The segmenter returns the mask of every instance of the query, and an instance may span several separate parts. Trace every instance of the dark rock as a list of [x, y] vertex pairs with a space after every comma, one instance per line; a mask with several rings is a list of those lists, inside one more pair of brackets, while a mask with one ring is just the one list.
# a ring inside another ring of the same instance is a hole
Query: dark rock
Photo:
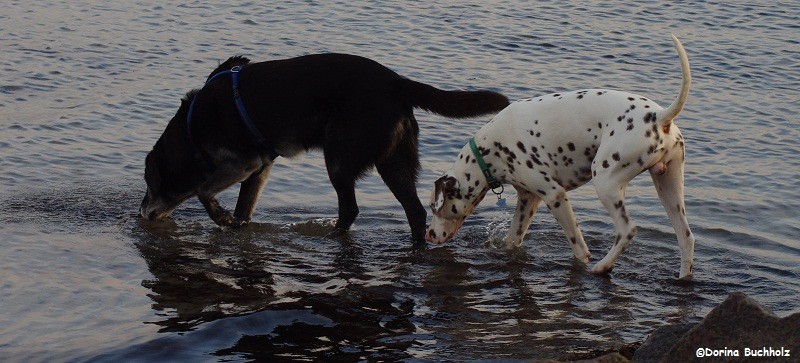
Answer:
[[574, 363], [630, 363], [631, 361], [627, 358], [619, 353], [614, 352], [597, 357], [589, 359], [571, 360], [567, 361], [549, 360], [537, 360], [531, 363], [561, 363], [565, 362]]
[[658, 362], [675, 344], [682, 336], [692, 328], [698, 324], [695, 323], [684, 323], [659, 327], [650, 334], [641, 346], [637, 349], [633, 355], [633, 362]]
[[[757, 301], [740, 292], [731, 293], [724, 302], [715, 308], [698, 324], [692, 328], [673, 344], [660, 359], [661, 362], [682, 362], [699, 361], [706, 362], [749, 361], [794, 362], [800, 361], [800, 312], [780, 319], [769, 309]], [[655, 356], [641, 356], [641, 361], [637, 350], [634, 361], [648, 362], [658, 360]], [[749, 352], [758, 351], [763, 353], [764, 347], [771, 356], [765, 357], [745, 356]], [[698, 359], [697, 350], [709, 348], [712, 356]], [[672, 334], [679, 333], [676, 327], [672, 333], [662, 333], [665, 340]], [[776, 356], [775, 353], [785, 355], [787, 350], [790, 356]]]

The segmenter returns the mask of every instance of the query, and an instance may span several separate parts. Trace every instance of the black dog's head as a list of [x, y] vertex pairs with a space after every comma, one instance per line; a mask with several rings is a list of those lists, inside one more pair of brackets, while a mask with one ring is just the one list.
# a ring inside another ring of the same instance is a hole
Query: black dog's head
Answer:
[[[184, 201], [196, 195], [198, 188], [207, 177], [209, 164], [199, 155], [199, 151], [195, 145], [202, 145], [198, 140], [194, 140], [194, 145], [190, 140], [187, 120], [190, 107], [200, 90], [194, 90], [187, 93], [174, 117], [169, 122], [165, 130], [145, 160], [145, 179], [147, 186], [147, 191], [140, 208], [140, 213], [142, 217], [150, 219], [162, 219], [168, 217], [174, 209]], [[248, 58], [240, 56], [234, 56], [222, 63], [208, 76], [207, 81], [217, 74], [237, 66], [244, 66], [250, 63]], [[202, 115], [194, 115], [197, 119], [199, 125], [192, 128], [202, 126]], [[214, 134], [207, 130], [206, 134]], [[195, 133], [200, 130], [192, 129]]]
[[145, 159], [145, 169], [144, 178], [147, 185], [147, 191], [140, 208], [140, 213], [143, 218], [154, 219], [162, 219], [167, 217], [171, 214], [172, 210], [186, 200], [195, 195], [197, 188], [204, 179], [202, 169], [202, 160], [198, 161], [194, 148], [189, 140], [186, 125], [186, 120], [190, 104], [198, 91], [193, 89], [182, 100], [178, 111], [168, 124], [165, 130]]

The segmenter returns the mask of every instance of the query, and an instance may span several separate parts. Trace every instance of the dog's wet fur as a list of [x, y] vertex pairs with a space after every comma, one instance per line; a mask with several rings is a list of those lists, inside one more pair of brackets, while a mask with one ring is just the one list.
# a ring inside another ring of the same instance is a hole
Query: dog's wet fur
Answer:
[[[279, 155], [288, 158], [313, 149], [322, 150], [330, 180], [338, 196], [339, 217], [332, 233], [341, 233], [348, 230], [358, 214], [354, 188], [356, 181], [374, 167], [405, 210], [414, 240], [421, 241], [425, 234], [426, 212], [418, 198], [415, 185], [419, 168], [418, 145], [419, 128], [412, 109], [419, 108], [447, 117], [456, 118], [472, 117], [500, 111], [510, 103], [504, 95], [489, 91], [446, 91], [402, 77], [371, 59], [346, 54], [317, 54], [282, 60], [252, 63], [245, 57], [233, 57], [218, 66], [207, 78], [236, 66], [241, 66], [239, 90], [250, 117]], [[148, 188], [139, 211], [144, 218], [159, 219], [169, 217], [174, 209], [187, 199], [196, 195], [216, 224], [223, 226], [240, 226], [249, 222], [274, 161], [249, 132], [236, 109], [230, 77], [223, 76], [196, 90], [186, 93], [178, 110], [145, 160], [145, 180]], [[234, 214], [220, 206], [215, 195], [236, 183], [242, 183]], [[191, 141], [186, 118], [192, 101]]]

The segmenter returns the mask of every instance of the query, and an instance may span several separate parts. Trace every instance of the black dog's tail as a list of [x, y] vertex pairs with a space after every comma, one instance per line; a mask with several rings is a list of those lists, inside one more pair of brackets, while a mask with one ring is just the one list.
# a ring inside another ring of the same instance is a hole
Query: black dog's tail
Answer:
[[403, 78], [400, 83], [401, 96], [405, 102], [415, 107], [447, 117], [456, 118], [472, 117], [497, 112], [509, 105], [508, 98], [500, 93], [482, 90], [476, 91], [445, 91], [426, 84]]

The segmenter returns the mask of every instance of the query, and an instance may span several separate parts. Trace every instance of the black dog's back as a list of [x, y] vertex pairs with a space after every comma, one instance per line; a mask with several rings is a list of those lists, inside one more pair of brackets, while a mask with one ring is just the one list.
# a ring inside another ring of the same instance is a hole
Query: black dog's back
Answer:
[[[322, 149], [330, 178], [339, 198], [339, 218], [336, 227], [339, 231], [348, 229], [358, 212], [354, 190], [355, 181], [374, 166], [405, 209], [415, 239], [423, 240], [426, 214], [416, 195], [415, 183], [419, 166], [417, 144], [419, 129], [412, 109], [417, 107], [448, 117], [469, 117], [499, 111], [508, 105], [507, 97], [490, 91], [443, 91], [429, 85], [404, 78], [373, 60], [345, 54], [317, 54], [282, 60], [254, 63], [243, 57], [232, 57], [218, 67], [210, 76], [234, 66], [244, 66], [239, 75], [239, 91], [248, 113], [262, 134], [281, 156], [289, 157], [311, 149]], [[234, 103], [230, 77], [222, 77], [206, 85], [201, 92], [194, 94], [194, 109], [192, 119], [192, 134], [202, 151], [217, 163], [234, 163], [226, 159], [233, 155], [238, 160], [264, 160], [263, 154], [242, 122]], [[172, 122], [185, 122], [178, 113]], [[215, 194], [207, 191], [199, 194]], [[250, 216], [235, 216], [244, 219]]]
[[[341, 54], [316, 54], [289, 59], [248, 64], [241, 73], [240, 90], [248, 111], [267, 139], [275, 145], [281, 155], [290, 156], [305, 150], [324, 147], [326, 136], [334, 137], [341, 142], [351, 140], [385, 138], [401, 118], [412, 119], [414, 106], [446, 116], [458, 118], [475, 116], [497, 111], [508, 105], [508, 99], [496, 93], [483, 91], [442, 91], [425, 84], [406, 79], [375, 61], [357, 56]], [[231, 66], [248, 62], [247, 58], [235, 57], [223, 63], [212, 75]], [[230, 98], [227, 86], [219, 90], [221, 99]], [[378, 143], [385, 146], [387, 140]], [[204, 122], [197, 120], [198, 126]]]

